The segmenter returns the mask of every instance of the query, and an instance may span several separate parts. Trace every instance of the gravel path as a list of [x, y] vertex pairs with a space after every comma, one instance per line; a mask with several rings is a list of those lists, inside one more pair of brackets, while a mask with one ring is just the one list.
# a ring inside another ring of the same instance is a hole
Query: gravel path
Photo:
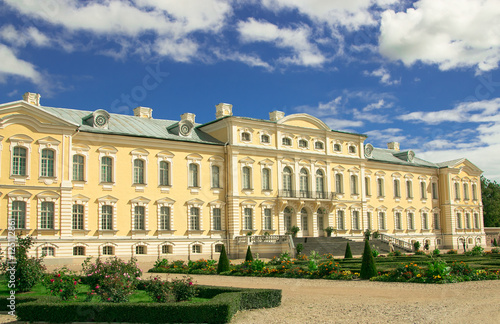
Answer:
[[[500, 281], [487, 281], [440, 285], [369, 282], [365, 281], [341, 281], [271, 278], [214, 276], [192, 275], [193, 279], [200, 284], [255, 288], [271, 288], [282, 289], [283, 293], [282, 305], [277, 308], [238, 312], [231, 323], [381, 323], [500, 323]], [[0, 323], [17, 323], [13, 317], [6, 315], [0, 315]], [[166, 275], [161, 276], [180, 277], [177, 275]]]

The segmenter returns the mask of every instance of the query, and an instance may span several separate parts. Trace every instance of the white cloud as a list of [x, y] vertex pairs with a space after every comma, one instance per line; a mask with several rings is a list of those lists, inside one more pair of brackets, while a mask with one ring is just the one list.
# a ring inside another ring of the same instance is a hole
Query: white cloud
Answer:
[[386, 115], [383, 115], [364, 112], [365, 111], [360, 111], [357, 109], [353, 109], [352, 115], [355, 120], [363, 120], [368, 121], [372, 123], [377, 123], [381, 124], [390, 123], [393, 121]]
[[368, 136], [367, 143], [377, 142], [388, 143], [393, 141], [402, 143], [408, 145], [407, 136], [401, 134], [404, 130], [397, 128], [389, 128], [381, 130], [373, 130], [364, 133]]
[[294, 110], [301, 112], [306, 113], [313, 115], [317, 117], [322, 117], [326, 116], [335, 115], [338, 113], [338, 109], [342, 106], [343, 102], [342, 96], [339, 96], [334, 99], [328, 102], [324, 103], [320, 102], [316, 107], [306, 105], [302, 106], [295, 107]]
[[292, 56], [281, 57], [281, 61], [286, 64], [290, 64], [308, 66], [320, 66], [327, 60], [317, 47], [310, 42], [311, 34], [311, 30], [308, 26], [302, 25], [294, 29], [285, 28], [281, 28], [271, 23], [264, 21], [259, 21], [253, 18], [251, 18], [246, 21], [239, 21], [237, 28], [241, 41], [246, 43], [257, 42], [264, 42], [271, 43], [280, 48], [290, 49], [295, 54]]
[[475, 67], [481, 71], [496, 69], [500, 60], [500, 6], [497, 0], [421, 0], [414, 3], [414, 8], [410, 8], [403, 12], [386, 11], [382, 14], [379, 43], [380, 53], [393, 60], [400, 60], [406, 65], [411, 65], [418, 61], [428, 64], [437, 64], [442, 71], [462, 67]]
[[383, 99], [379, 99], [378, 101], [367, 105], [361, 110], [364, 112], [366, 112], [374, 110], [389, 108], [393, 107], [394, 104], [391, 102], [387, 102]]
[[36, 84], [40, 84], [42, 80], [42, 76], [40, 72], [36, 68], [33, 64], [18, 58], [14, 52], [8, 47], [0, 43], [0, 81], [5, 81], [7, 76], [13, 76], [22, 77], [28, 79], [32, 82]]
[[364, 71], [363, 75], [370, 76], [379, 77], [382, 84], [391, 85], [395, 85], [400, 84], [400, 80], [395, 80], [391, 79], [391, 75], [389, 71], [382, 67], [380, 68], [375, 70], [371, 72], [367, 71]]
[[331, 118], [327, 118], [323, 120], [330, 128], [334, 130], [347, 131], [352, 132], [351, 128], [355, 127], [359, 127], [363, 126], [363, 121], [359, 121], [340, 119]]
[[21, 31], [16, 29], [14, 26], [9, 24], [10, 25], [4, 25], [0, 30], [0, 38], [9, 43], [17, 47], [24, 47], [28, 45], [41, 46], [48, 46], [50, 43], [50, 39], [36, 28], [34, 27], [29, 27]]
[[225, 60], [241, 62], [249, 66], [254, 67], [261, 67], [270, 71], [274, 69], [272, 68], [269, 64], [262, 60], [258, 57], [254, 55], [246, 54], [237, 52], [223, 53], [218, 49], [214, 49], [214, 53], [218, 59]]

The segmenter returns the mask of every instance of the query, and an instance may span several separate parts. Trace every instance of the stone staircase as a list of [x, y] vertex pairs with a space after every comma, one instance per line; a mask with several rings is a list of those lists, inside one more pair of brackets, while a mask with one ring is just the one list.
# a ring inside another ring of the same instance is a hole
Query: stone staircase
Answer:
[[[311, 251], [315, 251], [321, 255], [324, 254], [330, 253], [337, 257], [344, 256], [347, 243], [349, 243], [353, 256], [359, 256], [363, 254], [364, 246], [364, 241], [355, 241], [341, 237], [300, 237], [298, 238], [293, 238], [294, 245], [302, 244], [303, 247], [302, 254], [309, 255]], [[370, 239], [370, 246], [376, 248], [380, 253], [385, 254], [389, 253], [389, 244], [378, 239]], [[395, 248], [396, 249], [405, 252], [403, 249]]]

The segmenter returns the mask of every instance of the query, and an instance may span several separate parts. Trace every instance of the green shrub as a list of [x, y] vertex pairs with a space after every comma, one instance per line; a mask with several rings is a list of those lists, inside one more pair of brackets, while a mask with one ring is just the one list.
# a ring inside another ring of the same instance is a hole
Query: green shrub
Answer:
[[18, 234], [15, 250], [15, 254], [16, 264], [14, 265], [15, 271], [15, 290], [19, 292], [28, 292], [38, 283], [42, 280], [45, 268], [42, 263], [42, 259], [40, 258], [28, 257], [28, 252], [34, 243], [33, 237], [28, 235], [24, 239]]
[[497, 247], [495, 246], [498, 246], [497, 239], [495, 238], [494, 237], [493, 246]]
[[253, 261], [253, 258], [250, 246], [248, 246], [245, 258], [245, 261], [251, 261], [249, 262]]
[[217, 270], [217, 274], [219, 274], [222, 272], [226, 272], [230, 270], [230, 266], [226, 251], [224, 245], [222, 245], [222, 249], [220, 255]]
[[346, 246], [345, 254], [344, 258], [347, 259], [352, 259], [353, 256], [352, 255], [350, 245], [348, 242]]
[[419, 241], [414, 241], [413, 244], [414, 250], [415, 252], [419, 251], [421, 245]]
[[173, 294], [170, 286], [168, 282], [161, 280], [161, 278], [154, 277], [154, 278], [146, 283], [146, 291], [151, 298], [155, 302], [162, 303], [171, 302], [175, 300], [175, 298]]
[[362, 260], [361, 271], [360, 275], [362, 279], [369, 279], [376, 276], [377, 275], [377, 271], [373, 255], [368, 240], [365, 240], [364, 252], [363, 253]]
[[341, 270], [340, 264], [332, 261], [327, 261], [318, 264], [317, 269], [314, 275], [319, 277], [322, 278], [330, 275]]
[[189, 260], [188, 263], [189, 272], [191, 272], [194, 270], [202, 270], [204, 274], [205, 273], [215, 273], [216, 271], [215, 264], [216, 266], [216, 262], [217, 261], [213, 260], [199, 259], [201, 260], [193, 261]]
[[492, 250], [491, 248], [491, 253], [495, 254], [499, 254], [500, 252], [500, 248], [493, 248]]
[[303, 251], [304, 248], [302, 243], [298, 243], [296, 247], [296, 251], [298, 255], [299, 254]]
[[312, 260], [319, 260], [320, 258], [321, 257], [319, 253], [313, 250], [312, 250], [309, 255], [309, 259]]
[[363, 234], [364, 234], [364, 236], [365, 240], [369, 240], [371, 235], [371, 233], [370, 229], [366, 229]]
[[438, 248], [437, 248], [433, 250], [432, 253], [433, 256], [440, 256], [441, 252]]
[[[142, 274], [142, 271], [137, 267], [135, 258], [133, 258], [129, 261], [125, 262], [117, 257], [103, 261], [98, 257], [94, 263], [91, 262], [91, 256], [82, 263], [82, 270], [86, 277], [85, 282], [92, 287], [101, 286], [104, 279], [108, 279], [112, 276], [119, 274], [127, 277], [127, 282], [130, 281], [134, 288], [139, 281]], [[111, 280], [105, 280], [109, 283]]]
[[51, 294], [58, 297], [63, 300], [76, 299], [78, 286], [80, 281], [74, 273], [69, 271], [66, 267], [56, 271], [52, 274], [46, 275], [43, 281], [43, 285], [49, 290]]
[[447, 250], [447, 254], [453, 255], [451, 254], [457, 254], [458, 253], [457, 250], [452, 249], [448, 251]]
[[191, 277], [185, 277], [181, 279], [174, 279], [170, 284], [172, 291], [175, 297], [175, 301], [179, 302], [180, 301], [185, 301], [189, 300], [197, 295], [197, 289], [195, 284], [193, 282]]
[[429, 282], [450, 282], [451, 280], [450, 276], [451, 268], [445, 261], [437, 260], [428, 264], [428, 268], [426, 272], [426, 281]]
[[371, 251], [374, 258], [375, 257], [379, 256], [380, 253], [379, 252], [375, 247], [375, 245]]
[[478, 245], [475, 245], [471, 250], [466, 252], [466, 255], [473, 256], [480, 256], [484, 255], [484, 248]]

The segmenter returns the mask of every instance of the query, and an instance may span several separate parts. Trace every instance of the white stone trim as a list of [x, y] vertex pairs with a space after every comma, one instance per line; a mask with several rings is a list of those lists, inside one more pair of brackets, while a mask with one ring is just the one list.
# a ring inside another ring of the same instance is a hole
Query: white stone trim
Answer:
[[[34, 140], [30, 137], [25, 135], [14, 135], [9, 138], [10, 144], [10, 179], [14, 179], [14, 184], [25, 184], [26, 180], [30, 179], [31, 171], [31, 165], [32, 149], [31, 144]], [[13, 152], [15, 147], [21, 147], [26, 149], [26, 175], [13, 175]]]
[[26, 191], [22, 190], [14, 190], [16, 191], [11, 191], [8, 195], [7, 193], [8, 201], [8, 214], [6, 228], [10, 227], [9, 226], [8, 224], [12, 218], [12, 203], [15, 201], [21, 201], [25, 202], [26, 208], [25, 223], [25, 227], [26, 229], [30, 229], [30, 208], [31, 198], [32, 194]]

